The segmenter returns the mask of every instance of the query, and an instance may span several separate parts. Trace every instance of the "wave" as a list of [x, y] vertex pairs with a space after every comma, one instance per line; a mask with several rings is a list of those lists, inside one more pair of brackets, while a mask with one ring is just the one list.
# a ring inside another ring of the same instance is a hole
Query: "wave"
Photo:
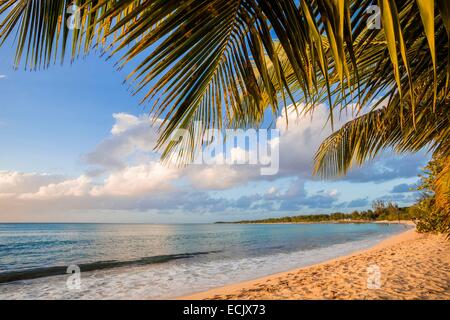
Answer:
[[[210, 254], [220, 252], [218, 251], [206, 251], [202, 252], [197, 252], [154, 256], [139, 258], [140, 259], [121, 261], [114, 260], [102, 261], [98, 261], [89, 263], [77, 264], [81, 271], [85, 272], [129, 266], [139, 266], [164, 263], [175, 260], [191, 258], [197, 256]], [[50, 267], [45, 267], [21, 270], [22, 271], [13, 271], [0, 273], [0, 284], [16, 281], [33, 279], [52, 276], [67, 274], [68, 266], [54, 266]]]
[[362, 240], [358, 240], [311, 249], [249, 257], [238, 257], [223, 259], [215, 259], [187, 260], [180, 263], [168, 265], [162, 264], [155, 265], [151, 268], [144, 266], [117, 269], [117, 272], [100, 271], [93, 277], [85, 275], [82, 279], [81, 290], [68, 290], [65, 284], [66, 279], [61, 277], [40, 278], [18, 285], [13, 283], [0, 286], [0, 300], [7, 299], [88, 299], [169, 299], [226, 285], [249, 280], [322, 262], [352, 253], [372, 246], [386, 237], [380, 235]]
[[89, 240], [51, 240], [49, 241], [36, 241], [22, 242], [18, 242], [13, 244], [9, 243], [5, 244], [0, 244], [0, 249], [10, 250], [11, 248], [15, 250], [19, 250], [39, 248], [49, 247], [53, 246], [74, 245], [80, 245], [78, 244], [93, 242]]

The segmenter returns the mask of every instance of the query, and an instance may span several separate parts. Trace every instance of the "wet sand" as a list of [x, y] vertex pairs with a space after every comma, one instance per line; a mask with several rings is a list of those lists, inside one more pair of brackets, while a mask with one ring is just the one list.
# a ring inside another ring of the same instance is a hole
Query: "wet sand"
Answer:
[[450, 299], [450, 241], [443, 236], [436, 235], [420, 234], [413, 230], [409, 230], [400, 234], [387, 239], [372, 248], [312, 266], [301, 268], [211, 290], [181, 297], [178, 299], [243, 299], [247, 300], [256, 299]]

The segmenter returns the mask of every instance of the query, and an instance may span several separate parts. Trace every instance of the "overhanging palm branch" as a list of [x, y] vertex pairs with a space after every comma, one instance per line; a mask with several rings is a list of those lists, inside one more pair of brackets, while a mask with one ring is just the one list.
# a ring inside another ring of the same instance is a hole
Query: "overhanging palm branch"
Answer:
[[369, 112], [347, 123], [340, 129], [328, 137], [321, 145], [315, 157], [315, 172], [324, 177], [336, 176], [347, 172], [354, 164], [359, 165], [370, 159], [374, 158], [380, 151], [391, 148], [400, 153], [405, 152], [416, 152], [426, 147], [448, 155], [450, 151], [450, 114], [448, 105], [434, 113], [430, 112], [422, 112], [422, 106], [417, 106], [415, 120], [410, 112], [405, 113], [403, 120], [395, 108], [387, 107]]
[[[116, 59], [120, 68], [132, 62], [136, 67], [127, 78], [135, 85], [135, 93], [143, 93], [142, 102], [150, 103], [153, 116], [163, 118], [158, 147], [165, 148], [163, 158], [174, 154], [181, 159], [188, 160], [205, 141], [204, 132], [207, 128], [229, 126], [255, 126], [261, 124], [268, 107], [276, 115], [287, 102], [297, 102], [299, 96], [311, 110], [318, 101], [327, 100], [331, 109], [338, 105], [343, 107], [357, 95], [361, 106], [369, 103], [381, 93], [409, 100], [414, 119], [416, 103], [421, 100], [418, 85], [433, 91], [432, 106], [436, 110], [437, 82], [438, 69], [445, 69], [447, 75], [445, 88], [448, 89], [449, 63], [445, 64], [438, 54], [444, 48], [449, 57], [450, 8], [447, 0], [324, 0], [304, 1], [282, 0], [99, 0], [0, 0], [0, 43], [17, 34], [15, 63], [34, 69], [46, 67], [59, 56], [62, 60], [68, 48], [72, 59], [95, 48], [100, 48]], [[383, 28], [370, 30], [366, 26], [368, 16], [365, 11], [373, 5], [380, 5]], [[80, 24], [77, 29], [68, 30], [65, 23], [69, 16], [67, 9], [72, 2], [79, 7]], [[421, 67], [430, 69], [435, 74], [426, 83], [413, 81]], [[188, 129], [191, 139], [171, 142], [171, 136], [179, 129]], [[401, 116], [403, 121], [403, 104], [399, 103]], [[411, 54], [411, 47], [418, 49]]]
[[[401, 27], [414, 37], [404, 41], [407, 47], [406, 56], [409, 62], [409, 67], [404, 66], [399, 70], [406, 74], [411, 74], [411, 79], [404, 75], [400, 80], [400, 88], [396, 84], [395, 68], [390, 68], [388, 52], [382, 45], [377, 45], [358, 55], [358, 68], [360, 75], [360, 81], [365, 84], [360, 87], [362, 98], [358, 107], [368, 113], [346, 124], [322, 143], [316, 155], [315, 172], [323, 177], [329, 177], [344, 174], [354, 165], [360, 165], [365, 161], [373, 158], [381, 151], [387, 148], [392, 148], [398, 152], [415, 152], [427, 146], [434, 152], [442, 152], [447, 155], [450, 151], [449, 134], [450, 127], [449, 114], [449, 105], [450, 99], [448, 89], [449, 73], [449, 30], [445, 10], [444, 15], [435, 17], [435, 45], [441, 49], [436, 51], [434, 57], [429, 54], [430, 45], [426, 32], [421, 31], [421, 27], [411, 22]], [[340, 95], [336, 92], [337, 99], [344, 104], [349, 95]], [[373, 103], [372, 108], [368, 110], [367, 105]]]
[[[443, 167], [441, 171], [436, 178], [435, 185], [436, 206], [447, 212], [450, 212], [450, 156], [447, 152], [446, 155], [443, 159]], [[450, 213], [447, 218], [447, 225], [450, 226]]]
[[[187, 0], [136, 1], [78, 0], [73, 2], [80, 8], [81, 25], [70, 34], [64, 24], [68, 16], [66, 10], [70, 0], [10, 0], [0, 2], [0, 12], [4, 17], [0, 30], [0, 36], [3, 42], [16, 30], [19, 35], [17, 43], [16, 66], [24, 59], [27, 67], [34, 68], [47, 67], [59, 50], [63, 58], [66, 49], [71, 45], [72, 58], [102, 44], [113, 55], [119, 55], [118, 63], [121, 67], [133, 60], [138, 65], [128, 78], [135, 82], [137, 93], [148, 88], [142, 100], [154, 104], [152, 110], [155, 117], [163, 117], [162, 131], [158, 147], [168, 142], [172, 133], [181, 127], [195, 133], [194, 121], [201, 120], [200, 134], [194, 134], [198, 141], [191, 146], [198, 145], [201, 134], [208, 127], [222, 127], [223, 120], [244, 119], [247, 125], [257, 124], [261, 121], [266, 105], [262, 103], [262, 92], [275, 113], [278, 109], [279, 92], [290, 94], [287, 84], [276, 90], [267, 73], [266, 55], [270, 57], [271, 62], [275, 69], [276, 82], [286, 84], [286, 80], [273, 47], [273, 33], [279, 38], [293, 68], [298, 83], [307, 97], [312, 95], [314, 78], [318, 70], [326, 75], [325, 54], [320, 45], [310, 35], [319, 35], [319, 27], [316, 23], [319, 6], [324, 17], [328, 16], [327, 24], [336, 26], [345, 22], [343, 2], [330, 4], [320, 0], [314, 8], [304, 4], [298, 9], [294, 1], [218, 0], [213, 1]], [[334, 31], [341, 51], [345, 32], [352, 32], [346, 27]], [[240, 102], [243, 96], [249, 101], [244, 108]], [[184, 153], [191, 147], [185, 143], [180, 151]], [[168, 143], [167, 150], [173, 150], [177, 143]], [[308, 24], [300, 11], [309, 18]], [[312, 56], [316, 56], [316, 61], [310, 61]], [[263, 81], [257, 83], [257, 76]]]

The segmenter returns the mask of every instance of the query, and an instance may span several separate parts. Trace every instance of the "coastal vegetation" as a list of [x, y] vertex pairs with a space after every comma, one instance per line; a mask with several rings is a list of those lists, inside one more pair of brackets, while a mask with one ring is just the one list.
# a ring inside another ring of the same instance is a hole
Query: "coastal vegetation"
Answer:
[[[316, 154], [314, 173], [325, 179], [346, 174], [350, 169], [374, 158], [387, 149], [400, 153], [415, 152], [426, 149], [435, 156], [429, 167], [433, 182], [425, 178], [423, 187], [429, 194], [414, 208], [421, 218], [420, 230], [448, 231], [450, 213], [449, 209], [450, 103], [450, 2], [446, 0], [318, 0], [306, 1], [284, 0], [184, 0], [121, 0], [0, 0], [0, 45], [15, 36], [16, 53], [15, 66], [23, 65], [31, 69], [46, 68], [59, 57], [62, 62], [67, 52], [72, 59], [98, 49], [109, 58], [116, 57], [118, 67], [135, 66], [127, 78], [135, 89], [133, 94], [142, 94], [142, 102], [150, 105], [153, 118], [162, 118], [157, 148], [162, 151], [162, 160], [175, 159], [181, 163], [187, 163], [211, 140], [204, 136], [207, 129], [257, 127], [263, 124], [267, 116], [279, 116], [284, 109], [293, 108], [301, 115], [312, 112], [325, 103], [329, 106], [329, 125], [334, 129], [335, 113], [353, 112], [356, 116], [323, 141]], [[170, 140], [179, 129], [189, 130], [189, 139]], [[74, 3], [75, 9], [67, 10]]]
[[414, 205], [407, 207], [399, 207], [395, 202], [389, 201], [375, 200], [372, 204], [372, 210], [354, 211], [350, 213], [345, 213], [337, 212], [329, 214], [315, 214], [290, 216], [253, 220], [244, 220], [233, 223], [303, 223], [332, 222], [351, 223], [383, 221], [413, 221], [416, 225], [418, 232], [442, 233], [450, 236], [450, 177], [448, 176], [449, 170], [444, 168], [450, 166], [450, 157], [440, 154], [436, 154], [422, 171], [420, 182], [416, 189], [421, 193], [420, 199]]
[[254, 220], [248, 220], [238, 221], [234, 223], [303, 223], [326, 222], [363, 222], [386, 221], [395, 221], [414, 220], [416, 217], [416, 211], [411, 211], [411, 207], [399, 207], [394, 202], [375, 201], [372, 206], [374, 210], [354, 211], [351, 213], [343, 213], [339, 212], [328, 214], [315, 214], [291, 216]]
[[418, 189], [422, 191], [422, 197], [419, 202], [410, 208], [413, 215], [418, 218], [417, 228], [419, 232], [435, 232], [450, 235], [450, 172], [449, 168], [450, 164], [450, 156], [442, 154], [436, 154], [424, 169], [424, 173], [421, 176], [421, 182]]

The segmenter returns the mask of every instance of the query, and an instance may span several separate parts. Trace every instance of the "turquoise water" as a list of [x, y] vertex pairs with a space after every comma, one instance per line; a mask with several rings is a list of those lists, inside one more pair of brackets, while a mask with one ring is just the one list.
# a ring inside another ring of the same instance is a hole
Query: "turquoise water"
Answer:
[[[126, 298], [166, 298], [208, 289], [225, 284], [237, 282], [323, 261], [368, 247], [391, 235], [405, 230], [405, 226], [394, 224], [296, 224], [270, 225], [206, 224], [163, 225], [149, 224], [0, 224], [0, 299], [29, 298], [69, 299]], [[74, 290], [66, 286], [68, 265], [78, 265], [81, 271], [81, 288]]]

